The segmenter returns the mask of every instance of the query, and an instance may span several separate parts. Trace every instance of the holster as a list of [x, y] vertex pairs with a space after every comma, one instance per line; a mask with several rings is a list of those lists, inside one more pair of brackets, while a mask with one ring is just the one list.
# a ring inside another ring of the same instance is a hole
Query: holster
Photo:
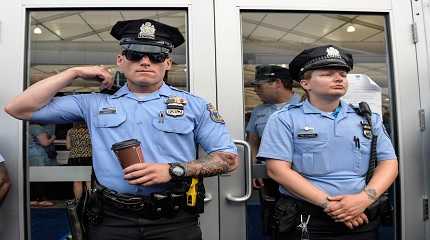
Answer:
[[102, 223], [102, 203], [99, 196], [96, 195], [100, 194], [94, 189], [89, 189], [84, 191], [81, 197], [78, 199], [69, 200], [65, 202], [65, 206], [67, 211], [67, 215], [71, 230], [71, 233], [74, 240], [86, 240], [88, 235], [88, 225], [96, 225]]
[[296, 201], [291, 198], [287, 198], [281, 197], [276, 203], [274, 207], [272, 220], [271, 223], [271, 227], [272, 237], [274, 240], [278, 240], [281, 233], [287, 233], [293, 231], [299, 223], [297, 221], [297, 217], [299, 213], [299, 207]]
[[378, 217], [380, 217], [380, 222], [385, 225], [389, 225], [393, 224], [394, 214], [394, 209], [391, 205], [389, 201], [388, 193], [384, 193], [381, 197], [377, 199], [374, 203], [367, 208], [365, 212], [369, 220], [373, 220], [377, 218]]

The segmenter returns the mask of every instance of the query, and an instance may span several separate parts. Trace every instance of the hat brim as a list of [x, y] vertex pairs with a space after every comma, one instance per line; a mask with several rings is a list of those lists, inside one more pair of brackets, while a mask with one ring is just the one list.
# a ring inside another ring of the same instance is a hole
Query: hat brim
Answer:
[[338, 59], [323, 59], [313, 62], [310, 64], [306, 65], [303, 69], [302, 74], [307, 71], [312, 70], [322, 69], [333, 68], [337, 68], [342, 69], [348, 72], [353, 68], [347, 64], [346, 61], [340, 58]]
[[172, 51], [173, 45], [164, 41], [138, 41], [133, 39], [125, 38], [120, 41], [120, 46], [125, 50], [130, 50], [139, 52], [152, 53], [168, 53]]
[[259, 80], [254, 80], [250, 82], [252, 85], [260, 85], [262, 84], [276, 81], [276, 79], [263, 79]]

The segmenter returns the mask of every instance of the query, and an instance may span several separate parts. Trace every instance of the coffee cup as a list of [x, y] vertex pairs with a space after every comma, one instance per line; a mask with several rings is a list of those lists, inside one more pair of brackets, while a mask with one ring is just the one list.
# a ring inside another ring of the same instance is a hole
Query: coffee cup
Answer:
[[134, 139], [131, 139], [123, 141], [113, 144], [111, 149], [113, 150], [119, 160], [122, 167], [123, 168], [127, 168], [127, 167], [137, 163], [143, 163], [144, 161], [143, 152], [141, 148], [140, 143], [138, 140]]

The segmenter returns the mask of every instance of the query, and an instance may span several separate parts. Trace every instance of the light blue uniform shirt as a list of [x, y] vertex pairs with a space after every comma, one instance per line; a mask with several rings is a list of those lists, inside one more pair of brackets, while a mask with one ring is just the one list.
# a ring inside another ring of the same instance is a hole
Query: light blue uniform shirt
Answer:
[[[314, 185], [331, 196], [361, 192], [365, 185], [365, 178], [369, 164], [371, 139], [364, 137], [361, 123], [364, 119], [356, 113], [353, 108], [343, 101], [337, 117], [333, 117], [332, 114], [323, 112], [312, 105], [307, 100], [302, 103], [291, 105], [273, 114], [267, 124], [261, 143], [258, 156], [267, 159], [275, 159], [287, 161], [292, 163], [292, 168]], [[397, 159], [391, 142], [383, 127], [380, 115], [373, 112], [372, 119], [374, 134], [378, 136], [377, 141], [377, 161]], [[281, 186], [280, 189], [281, 193], [289, 195], [288, 191]], [[359, 138], [359, 145], [354, 141], [355, 137]], [[316, 134], [311, 137], [312, 133]]]
[[[253, 133], [257, 134], [260, 139], [262, 137], [265, 126], [270, 116], [275, 112], [281, 109], [277, 108], [276, 104], [262, 104], [260, 105], [259, 105], [252, 111], [250, 119], [247, 125], [246, 130], [248, 133]], [[286, 105], [291, 104], [296, 104], [300, 102], [301, 98], [298, 94], [294, 94], [286, 104]]]
[[[94, 93], [60, 97], [56, 97], [47, 105], [32, 115], [32, 121], [56, 123], [64, 123], [85, 120], [91, 135], [93, 159], [93, 166], [98, 180], [102, 185], [122, 193], [129, 193], [139, 195], [144, 195], [167, 188], [168, 184], [161, 186], [146, 187], [128, 184], [123, 178], [123, 172], [117, 157], [111, 149], [112, 144], [134, 138], [141, 142], [145, 163], [160, 163], [179, 162], [184, 163], [196, 159], [199, 144], [208, 153], [219, 151], [236, 153], [237, 150], [224, 124], [212, 120], [213, 111], [209, 111], [208, 102], [201, 98], [184, 91], [163, 84], [159, 90], [141, 98], [136, 97], [125, 85], [113, 95]], [[173, 96], [181, 97], [187, 101], [183, 116], [176, 117], [168, 116], [165, 111], [167, 105], [165, 100]], [[164, 116], [160, 118], [160, 111]]]
[[0, 155], [0, 163], [5, 161], [5, 160], [1, 154]]

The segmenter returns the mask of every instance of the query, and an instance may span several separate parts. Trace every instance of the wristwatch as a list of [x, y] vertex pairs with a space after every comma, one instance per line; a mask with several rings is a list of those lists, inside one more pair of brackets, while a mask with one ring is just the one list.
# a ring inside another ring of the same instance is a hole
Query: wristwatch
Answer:
[[169, 168], [169, 173], [172, 178], [172, 179], [176, 179], [181, 178], [185, 176], [185, 167], [178, 163], [169, 163], [170, 167]]

